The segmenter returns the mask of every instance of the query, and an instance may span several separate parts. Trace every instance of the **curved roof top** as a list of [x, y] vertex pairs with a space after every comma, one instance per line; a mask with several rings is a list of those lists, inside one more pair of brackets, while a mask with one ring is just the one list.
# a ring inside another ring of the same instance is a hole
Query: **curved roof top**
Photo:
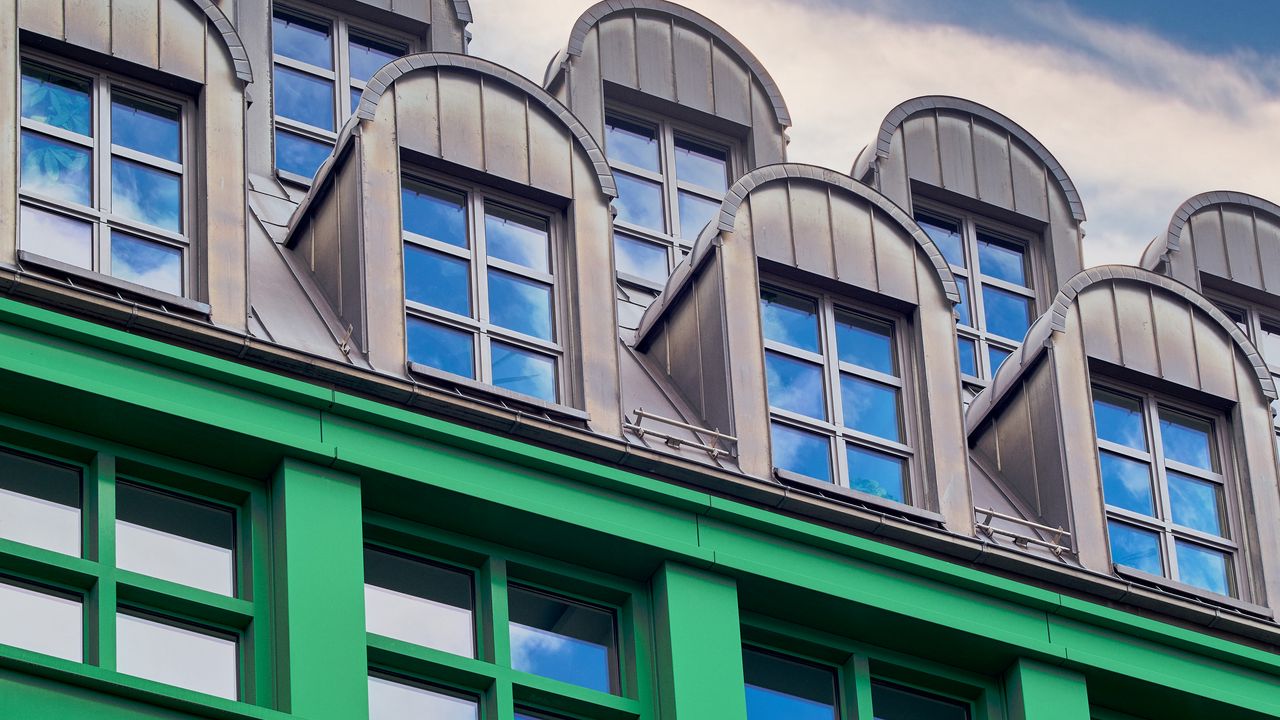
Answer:
[[1182, 203], [1172, 217], [1165, 233], [1154, 238], [1144, 251], [1141, 262], [1144, 267], [1151, 269], [1170, 253], [1182, 251], [1181, 236], [1186, 225], [1195, 213], [1207, 207], [1224, 204], [1235, 204], [1253, 208], [1274, 216], [1280, 225], [1280, 206], [1266, 199], [1242, 192], [1230, 191], [1210, 191], [1195, 195]]
[[471, 23], [473, 20], [473, 14], [468, 0], [452, 0], [457, 18], [464, 23]]
[[1226, 332], [1245, 355], [1259, 380], [1264, 395], [1273, 400], [1280, 397], [1266, 362], [1242, 331], [1214, 304], [1195, 290], [1171, 278], [1128, 265], [1105, 265], [1084, 270], [1066, 283], [1057, 295], [1050, 309], [1033, 323], [1020, 347], [1000, 366], [991, 385], [976, 396], [971, 403], [965, 417], [967, 433], [975, 431], [1010, 390], [1016, 387], [1022, 375], [1051, 343], [1052, 334], [1066, 332], [1069, 309], [1085, 289], [1095, 284], [1119, 280], [1140, 282], [1169, 291], [1203, 311]]
[[907, 119], [921, 112], [937, 109], [947, 109], [970, 114], [983, 119], [1004, 129], [1030, 149], [1048, 169], [1066, 196], [1074, 219], [1078, 222], [1086, 220], [1084, 208], [1079, 192], [1061, 164], [1041, 142], [1014, 121], [994, 110], [978, 103], [961, 98], [937, 95], [919, 97], [903, 102], [888, 113], [881, 124], [874, 145], [876, 159], [889, 157], [892, 137]]
[[233, 25], [213, 0], [190, 0], [201, 10], [218, 31], [232, 60], [236, 76], [245, 83], [253, 82], [252, 70], [246, 50]]

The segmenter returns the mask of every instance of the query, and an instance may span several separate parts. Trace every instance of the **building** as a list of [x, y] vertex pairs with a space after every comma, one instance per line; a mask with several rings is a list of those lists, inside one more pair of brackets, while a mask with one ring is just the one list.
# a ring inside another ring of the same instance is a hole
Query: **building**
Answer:
[[1280, 366], [1280, 206], [1238, 193], [1207, 192], [1177, 209], [1138, 267], [1082, 268], [1084, 202], [1055, 156], [1015, 121], [970, 100], [926, 96], [893, 107], [848, 174], [787, 162], [784, 94], [751, 52], [713, 21], [664, 0], [607, 0], [584, 12], [541, 84], [466, 52], [472, 9], [463, 0], [56, 0], [0, 3], [0, 237], [0, 718], [727, 720], [995, 720], [1252, 719], [1280, 716], [1280, 503], [1273, 405]]

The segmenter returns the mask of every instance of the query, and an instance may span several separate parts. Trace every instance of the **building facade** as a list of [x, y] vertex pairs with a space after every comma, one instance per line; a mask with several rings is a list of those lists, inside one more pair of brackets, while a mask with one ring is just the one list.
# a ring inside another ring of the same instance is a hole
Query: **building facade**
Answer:
[[1054, 154], [1014, 120], [968, 99], [922, 96], [891, 109], [847, 174], [786, 161], [789, 113], [782, 91], [748, 48], [710, 19], [664, 0], [607, 0], [585, 9], [540, 83], [467, 52], [473, 14], [463, 0], [9, 0], [0, 18], [0, 448], [0, 717], [528, 720], [1159, 720], [1280, 718], [1280, 492], [1274, 407], [1280, 370], [1280, 206], [1239, 192], [1205, 192], [1177, 209], [1136, 266], [1083, 267], [1085, 203]]

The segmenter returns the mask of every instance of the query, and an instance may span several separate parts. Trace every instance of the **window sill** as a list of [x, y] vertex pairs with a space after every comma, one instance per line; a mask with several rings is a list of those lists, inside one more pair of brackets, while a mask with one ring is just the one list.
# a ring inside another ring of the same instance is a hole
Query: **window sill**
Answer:
[[549, 402], [533, 397], [501, 388], [410, 361], [408, 367], [411, 375], [419, 375], [435, 381], [484, 394], [518, 406], [522, 406], [555, 416], [586, 423], [591, 417], [584, 411], [557, 403]]
[[934, 512], [846, 487], [818, 480], [779, 468], [774, 468], [774, 475], [785, 484], [819, 491], [870, 509], [935, 526], [945, 526], [944, 516]]
[[1269, 608], [1228, 596], [1222, 595], [1161, 576], [1154, 575], [1133, 567], [1115, 564], [1112, 569], [1118, 576], [1152, 586], [1180, 595], [1187, 596], [1207, 603], [1271, 620], [1275, 617], [1274, 612]]
[[161, 306], [166, 309], [179, 310], [185, 313], [207, 318], [212, 311], [208, 304], [156, 290], [107, 275], [52, 259], [29, 251], [18, 250], [19, 262], [33, 265], [62, 275], [81, 280], [94, 286], [120, 292], [129, 299], [140, 301], [144, 304]]
[[634, 275], [620, 271], [616, 273], [617, 280], [624, 285], [634, 286], [638, 288], [656, 293], [661, 293], [665, 287], [665, 283], [659, 283], [653, 280]]

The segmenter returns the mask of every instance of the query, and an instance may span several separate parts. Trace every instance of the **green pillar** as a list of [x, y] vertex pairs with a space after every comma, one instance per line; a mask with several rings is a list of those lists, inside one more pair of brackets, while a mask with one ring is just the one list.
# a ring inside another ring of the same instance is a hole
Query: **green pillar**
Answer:
[[364, 618], [361, 490], [358, 478], [288, 459], [278, 469], [272, 492], [274, 548], [275, 635], [278, 649], [277, 692], [282, 709], [310, 720], [350, 720], [367, 717], [367, 651]]
[[666, 562], [653, 579], [660, 707], [662, 720], [745, 720], [746, 712], [741, 650], [742, 645], [736, 585], [731, 579], [684, 565]]
[[1019, 659], [1006, 672], [1005, 677], [1010, 720], [1090, 720], [1090, 711], [1085, 678], [1079, 673], [1031, 660]]

